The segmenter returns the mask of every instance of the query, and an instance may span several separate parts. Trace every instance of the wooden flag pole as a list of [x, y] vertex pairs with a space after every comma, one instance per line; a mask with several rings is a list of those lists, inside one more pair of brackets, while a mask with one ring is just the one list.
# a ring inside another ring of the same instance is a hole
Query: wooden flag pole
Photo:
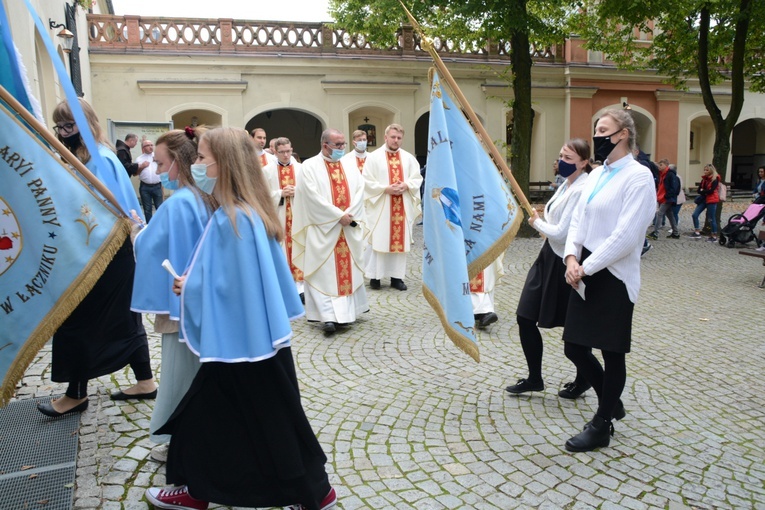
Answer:
[[533, 208], [512, 174], [511, 170], [493, 142], [452, 76], [435, 49], [432, 43], [426, 36], [418, 23], [404, 4], [402, 0], [398, 0], [408, 17], [419, 34], [424, 48], [429, 52], [441, 76], [453, 92], [457, 101], [468, 117], [476, 133], [480, 138], [483, 144], [488, 150], [495, 163], [508, 180], [521, 205], [530, 216], [534, 212]]
[[[120, 212], [127, 218], [126, 211], [122, 211], [121, 207], [112, 193], [96, 176], [91, 173], [79, 159], [75, 156], [35, 117], [14, 97], [4, 87], [0, 86], [0, 97], [12, 108], [52, 146], [56, 149], [64, 160], [78, 171], [109, 203], [108, 206]], [[91, 129], [88, 125], [87, 129]]]

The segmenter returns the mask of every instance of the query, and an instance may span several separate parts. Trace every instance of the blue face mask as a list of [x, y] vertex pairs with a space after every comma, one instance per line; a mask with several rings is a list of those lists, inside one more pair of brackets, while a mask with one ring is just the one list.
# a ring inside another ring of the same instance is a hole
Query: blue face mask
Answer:
[[367, 141], [365, 140], [363, 141], [359, 141], [355, 142], [355, 146], [357, 151], [362, 152], [366, 151], [367, 147]]
[[177, 190], [179, 187], [179, 183], [177, 179], [171, 181], [169, 177], [169, 171], [172, 167], [175, 162], [174, 160], [168, 171], [168, 172], [164, 172], [159, 174], [161, 183], [164, 188], [170, 190]]
[[566, 162], [562, 160], [558, 160], [558, 174], [565, 178], [566, 178], [573, 174], [577, 169], [576, 164]]
[[[207, 167], [210, 165], [203, 164], [194, 164], [190, 167], [192, 176], [198, 188], [204, 192], [209, 194], [212, 193], [217, 181], [217, 177], [213, 178], [207, 176]], [[211, 163], [211, 165], [216, 163]]]
[[333, 149], [330, 157], [333, 162], [335, 162], [339, 160], [343, 157], [344, 153], [344, 149]]

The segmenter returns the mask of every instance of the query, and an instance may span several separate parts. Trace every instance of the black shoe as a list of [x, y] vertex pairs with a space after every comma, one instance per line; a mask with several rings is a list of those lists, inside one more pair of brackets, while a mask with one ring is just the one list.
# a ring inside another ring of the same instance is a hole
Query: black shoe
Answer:
[[673, 232], [673, 233], [667, 236], [665, 236], [669, 239], [680, 239], [680, 235]]
[[558, 396], [562, 398], [569, 399], [576, 399], [582, 395], [592, 387], [589, 383], [579, 384], [575, 381], [571, 382], [565, 383], [563, 389], [559, 391]]
[[626, 415], [626, 411], [623, 404], [621, 400], [620, 399], [616, 408], [613, 412], [613, 419], [617, 420], [618, 421], [623, 419]]
[[325, 322], [322, 329], [323, 329], [325, 335], [328, 336], [332, 335], [336, 332], [337, 328], [337, 324], [334, 322]]
[[572, 452], [585, 452], [594, 450], [603, 447], [607, 447], [610, 443], [610, 438], [614, 432], [613, 426], [610, 420], [608, 421], [597, 415], [585, 427], [583, 431], [569, 439], [565, 444], [565, 449]]
[[648, 239], [653, 240], [657, 240], [658, 238], [658, 232], [653, 232], [651, 233], [646, 235], [645, 237]]
[[116, 392], [111, 394], [110, 397], [111, 400], [120, 401], [129, 400], [136, 399], [134, 400], [152, 399], [156, 399], [157, 395], [157, 391], [156, 389], [153, 391], [148, 393], [130, 394], [125, 393], [121, 391]]
[[498, 317], [496, 313], [492, 312], [481, 314], [476, 315], [476, 325], [479, 329], [484, 330], [490, 325], [498, 321]]
[[88, 408], [89, 402], [87, 399], [85, 401], [64, 412], [59, 412], [52, 406], [52, 402], [40, 403], [37, 404], [37, 409], [43, 414], [50, 417], [55, 418], [69, 414], [74, 413], [79, 413], [84, 411]]
[[536, 391], [543, 391], [545, 387], [543, 382], [535, 383], [530, 382], [526, 379], [519, 379], [517, 383], [513, 385], [506, 387], [505, 389], [508, 393], [515, 394], [519, 394], [527, 392]]
[[391, 287], [396, 289], [400, 291], [405, 291], [407, 290], [407, 286], [405, 284], [402, 279], [395, 278], [391, 278]]
[[305, 298], [304, 293], [300, 293], [299, 296], [300, 299], [302, 304], [305, 304]]
[[381, 288], [381, 283], [379, 279], [371, 279], [370, 282], [370, 288], [374, 290], [377, 290]]

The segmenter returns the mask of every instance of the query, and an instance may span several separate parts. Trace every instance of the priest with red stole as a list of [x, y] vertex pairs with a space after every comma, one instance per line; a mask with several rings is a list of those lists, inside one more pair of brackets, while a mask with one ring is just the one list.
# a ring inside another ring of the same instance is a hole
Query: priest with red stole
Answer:
[[356, 167], [343, 164], [340, 160], [343, 155], [346, 144], [344, 134], [332, 128], [323, 131], [321, 138], [321, 153], [303, 162], [298, 192], [294, 195], [292, 233], [293, 244], [292, 259], [295, 266], [303, 272], [305, 283], [304, 289], [306, 316], [308, 321], [322, 321], [325, 334], [332, 335], [338, 328], [355, 322], [358, 314], [368, 311], [362, 264], [366, 226], [363, 200], [365, 187], [363, 178]]
[[370, 250], [365, 268], [366, 276], [370, 278], [370, 288], [379, 290], [382, 277], [391, 277], [391, 287], [403, 291], [408, 289], [403, 281], [406, 269], [406, 259], [412, 243], [412, 229], [415, 219], [421, 214], [420, 201], [420, 186], [423, 180], [418, 162], [414, 156], [400, 148], [404, 133], [403, 127], [397, 124], [390, 124], [385, 131], [385, 144], [370, 154], [364, 166], [365, 192], [365, 207], [371, 232], [369, 239]]
[[302, 165], [296, 162], [292, 156], [293, 151], [290, 140], [285, 137], [276, 138], [274, 150], [277, 160], [277, 172], [280, 194], [277, 210], [281, 225], [284, 229], [285, 235], [282, 245], [287, 261], [296, 284], [297, 291], [304, 303], [304, 281], [302, 271], [295, 266], [292, 259], [293, 245], [292, 235], [293, 215], [293, 203], [295, 194], [302, 171]]

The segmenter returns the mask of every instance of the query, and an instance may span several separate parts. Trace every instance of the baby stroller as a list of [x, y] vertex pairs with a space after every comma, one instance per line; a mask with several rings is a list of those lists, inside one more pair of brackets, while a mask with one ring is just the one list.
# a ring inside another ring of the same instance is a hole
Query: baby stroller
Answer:
[[765, 218], [765, 204], [761, 203], [753, 203], [747, 208], [743, 214], [736, 214], [730, 217], [727, 224], [721, 231], [718, 240], [719, 244], [730, 248], [734, 248], [736, 243], [745, 244], [755, 240], [759, 248], [761, 242], [755, 234], [755, 229], [758, 223]]

